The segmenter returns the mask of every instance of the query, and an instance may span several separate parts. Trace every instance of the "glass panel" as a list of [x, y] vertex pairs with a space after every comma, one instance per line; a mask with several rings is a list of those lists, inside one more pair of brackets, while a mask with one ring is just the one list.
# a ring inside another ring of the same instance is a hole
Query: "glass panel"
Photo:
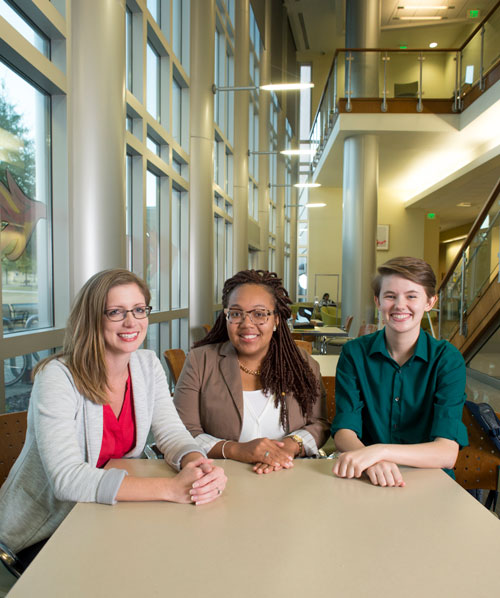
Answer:
[[6, 412], [24, 411], [28, 409], [31, 392], [33, 383], [31, 379], [33, 368], [37, 362], [49, 356], [53, 350], [43, 350], [45, 351], [36, 352], [5, 359], [3, 363], [6, 405]]
[[146, 280], [151, 292], [151, 304], [154, 310], [158, 310], [160, 305], [159, 288], [159, 230], [160, 210], [159, 205], [160, 183], [160, 178], [151, 172], [147, 170], [146, 189], [146, 208], [147, 212], [146, 217]]
[[160, 22], [160, 0], [147, 0], [147, 7], [153, 18], [159, 25]]
[[127, 7], [126, 12], [126, 62], [127, 84], [127, 89], [132, 91], [133, 87], [133, 76], [132, 67], [133, 63], [132, 54], [133, 43], [132, 36], [132, 13]]
[[173, 309], [178, 309], [181, 305], [181, 297], [180, 293], [181, 285], [181, 251], [182, 233], [181, 229], [182, 223], [182, 199], [181, 192], [173, 188], [172, 195], [171, 230], [171, 287], [172, 291], [171, 304]]
[[25, 17], [15, 10], [4, 0], [0, 0], [0, 15], [38, 50], [45, 56], [50, 58], [50, 46], [49, 39], [44, 35]]
[[147, 45], [147, 111], [158, 121], [160, 116], [159, 110], [160, 104], [160, 56], [149, 42]]
[[175, 54], [179, 59], [182, 63], [182, 46], [183, 24], [183, 5], [183, 0], [173, 0], [172, 13], [173, 11], [172, 21], [173, 50]]
[[156, 155], [159, 156], [160, 154], [160, 145], [151, 138], [152, 137], [147, 136], [146, 147], [150, 150]]
[[500, 328], [499, 328], [467, 365], [471, 368], [496, 379], [500, 380]]
[[159, 357], [160, 353], [159, 324], [155, 323], [156, 324], [149, 324], [146, 338], [144, 342], [144, 348], [151, 350], [153, 350]]
[[181, 132], [182, 134], [182, 89], [174, 77], [173, 81], [172, 92], [172, 133], [175, 140], [180, 144], [182, 143]]
[[132, 211], [131, 207], [132, 199], [132, 156], [128, 155], [126, 157], [126, 261], [128, 270], [132, 270]]
[[0, 208], [1, 226], [0, 239], [2, 262], [2, 299], [4, 319], [4, 335], [26, 328], [41, 328], [53, 325], [52, 300], [52, 270], [50, 228], [50, 102], [49, 97], [40, 92], [0, 62]]

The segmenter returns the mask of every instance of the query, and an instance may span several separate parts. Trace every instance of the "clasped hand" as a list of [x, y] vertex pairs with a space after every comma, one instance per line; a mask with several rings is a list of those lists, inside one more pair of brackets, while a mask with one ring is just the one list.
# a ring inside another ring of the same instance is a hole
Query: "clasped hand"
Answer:
[[336, 476], [344, 478], [360, 478], [363, 473], [366, 473], [372, 484], [383, 486], [396, 486], [403, 487], [405, 484], [398, 466], [394, 463], [384, 459], [384, 449], [383, 445], [372, 445], [366, 447], [341, 453], [334, 465], [332, 471]]
[[188, 462], [177, 475], [175, 479], [177, 485], [176, 502], [191, 503], [198, 505], [206, 504], [218, 498], [226, 486], [227, 478], [222, 468], [218, 466], [213, 466], [213, 460], [202, 457], [196, 459]]
[[246, 454], [247, 462], [254, 463], [253, 470], [258, 474], [287, 469], [293, 467], [293, 460], [295, 456], [295, 452], [298, 446], [296, 442], [290, 438], [286, 438], [282, 440], [274, 440], [267, 438], [260, 438], [246, 443], [242, 443], [241, 447]]

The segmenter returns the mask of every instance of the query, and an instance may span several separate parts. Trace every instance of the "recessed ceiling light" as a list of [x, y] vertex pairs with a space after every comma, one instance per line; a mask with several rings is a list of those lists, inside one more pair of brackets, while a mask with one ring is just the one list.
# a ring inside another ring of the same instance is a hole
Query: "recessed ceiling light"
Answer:
[[457, 204], [456, 203], [457, 207], [465, 208], [469, 208], [472, 207], [472, 203], [470, 202], [461, 202]]
[[397, 19], [402, 20], [441, 20], [444, 18], [441, 16], [399, 16], [401, 17], [396, 17]]
[[431, 42], [430, 44], [429, 42], [429, 47], [432, 48], [436, 48], [438, 45], [438, 43], [436, 42]]
[[416, 6], [410, 5], [406, 5], [402, 6], [398, 6], [398, 9], [407, 10], [444, 10], [448, 9], [448, 5], [420, 5]]

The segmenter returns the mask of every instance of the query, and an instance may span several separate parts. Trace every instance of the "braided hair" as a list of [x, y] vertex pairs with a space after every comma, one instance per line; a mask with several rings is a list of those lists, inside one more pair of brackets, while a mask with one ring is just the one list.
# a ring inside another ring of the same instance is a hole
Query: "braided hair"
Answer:
[[[284, 399], [286, 394], [292, 394], [299, 405], [304, 416], [310, 416], [312, 407], [320, 395], [320, 385], [312, 370], [292, 338], [287, 322], [291, 315], [289, 295], [276, 273], [262, 270], [244, 270], [225, 281], [222, 296], [223, 307], [227, 309], [231, 293], [238, 287], [246, 284], [261, 285], [275, 298], [275, 312], [278, 317], [278, 323], [271, 339], [268, 351], [262, 362], [260, 369], [260, 378], [264, 392], [274, 394], [276, 408], [280, 407], [280, 422], [284, 430], [289, 431], [289, 425], [287, 407]], [[204, 338], [194, 344], [195, 347], [224, 342], [229, 340], [225, 314], [222, 310], [214, 325]]]

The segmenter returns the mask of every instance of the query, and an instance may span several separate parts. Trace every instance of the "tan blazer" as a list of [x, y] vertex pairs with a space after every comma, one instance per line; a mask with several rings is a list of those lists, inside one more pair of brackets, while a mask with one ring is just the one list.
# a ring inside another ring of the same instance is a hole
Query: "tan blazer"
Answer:
[[[191, 350], [188, 355], [181, 374], [175, 388], [174, 403], [183, 422], [194, 438], [203, 432], [218, 438], [239, 441], [243, 419], [243, 392], [240, 371], [236, 352], [232, 344], [228, 342], [202, 346]], [[311, 433], [319, 449], [325, 443], [329, 435], [329, 427], [326, 417], [325, 391], [321, 383], [322, 397], [313, 405], [313, 413], [309, 419], [304, 417], [299, 405], [292, 395], [285, 396], [288, 409], [290, 432], [303, 429]], [[319, 365], [302, 349], [301, 354], [307, 361], [316, 377], [320, 378]]]

